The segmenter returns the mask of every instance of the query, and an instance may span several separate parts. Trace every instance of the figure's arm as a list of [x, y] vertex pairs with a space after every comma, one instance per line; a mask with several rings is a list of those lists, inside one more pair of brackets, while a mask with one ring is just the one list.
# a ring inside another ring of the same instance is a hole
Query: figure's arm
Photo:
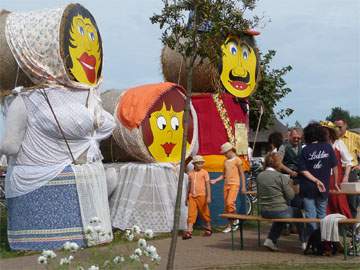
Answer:
[[206, 192], [207, 202], [208, 204], [211, 203], [211, 190], [210, 181], [206, 181]]
[[352, 160], [353, 158], [344, 142], [341, 139], [336, 141], [337, 145], [337, 150], [338, 148], [341, 156], [341, 162], [344, 167], [345, 165], [345, 169], [343, 178], [342, 182], [348, 182], [349, 175], [351, 170]]
[[0, 153], [7, 155], [13, 155], [17, 154], [20, 149], [22, 143], [24, 139], [25, 134], [27, 125], [27, 114], [25, 105], [23, 100], [21, 96], [17, 96], [12, 102], [9, 107], [6, 115], [5, 124], [5, 131], [3, 139], [0, 143]]
[[114, 117], [109, 113], [103, 109], [101, 107], [101, 111], [102, 110], [100, 119], [101, 119], [99, 127], [96, 130], [96, 139], [100, 141], [105, 139], [111, 136], [112, 132], [115, 127], [116, 124], [115, 123]]
[[246, 186], [245, 175], [243, 170], [242, 165], [240, 162], [239, 164], [237, 164], [238, 171], [239, 171], [241, 186], [241, 193], [245, 193], [246, 191]]
[[215, 184], [220, 181], [224, 179], [224, 175], [223, 174], [218, 177], [214, 179], [210, 180], [211, 185], [212, 184]]
[[325, 186], [323, 184], [319, 179], [314, 176], [308, 171], [301, 171], [302, 174], [310, 181], [314, 182], [317, 186], [317, 188], [318, 188], [320, 192], [325, 192], [326, 190]]

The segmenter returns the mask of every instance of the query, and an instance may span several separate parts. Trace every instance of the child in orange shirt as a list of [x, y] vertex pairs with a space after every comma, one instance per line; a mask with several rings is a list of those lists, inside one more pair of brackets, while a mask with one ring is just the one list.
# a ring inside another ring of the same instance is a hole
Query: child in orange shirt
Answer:
[[205, 222], [205, 231], [204, 236], [211, 236], [212, 232], [211, 228], [211, 224], [210, 211], [208, 205], [211, 201], [210, 179], [207, 171], [203, 169], [204, 163], [205, 162], [202, 156], [195, 156], [193, 159], [194, 169], [188, 173], [189, 178], [189, 182], [186, 202], [188, 206], [188, 227], [187, 231], [183, 234], [183, 240], [192, 238], [193, 225], [196, 221], [198, 213]]
[[[227, 142], [221, 146], [221, 153], [225, 155], [226, 159], [224, 163], [224, 174], [213, 180], [211, 180], [211, 184], [215, 184], [220, 181], [224, 179], [225, 180], [224, 187], [224, 213], [236, 213], [236, 206], [235, 204], [240, 187], [243, 194], [246, 191], [244, 171], [243, 171], [241, 159], [236, 155], [235, 150], [231, 143]], [[226, 233], [231, 231], [231, 225], [230, 223], [224, 231]], [[238, 221], [232, 223], [237, 226]], [[233, 228], [237, 230], [237, 227]]]

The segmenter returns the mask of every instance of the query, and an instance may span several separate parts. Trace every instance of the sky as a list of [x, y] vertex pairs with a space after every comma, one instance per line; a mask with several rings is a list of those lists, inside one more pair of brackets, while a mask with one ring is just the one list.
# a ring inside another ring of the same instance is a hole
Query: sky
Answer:
[[[290, 65], [294, 68], [285, 78], [292, 92], [279, 103], [276, 110], [289, 107], [294, 109], [294, 113], [281, 121], [286, 124], [293, 125], [295, 121], [299, 121], [303, 126], [312, 120], [321, 120], [330, 114], [332, 107], [339, 106], [347, 110], [353, 115], [360, 115], [360, 0], [304, 0], [300, 1], [278, 0], [259, 0], [254, 14], [265, 16], [267, 22], [265, 26], [259, 28], [261, 35], [257, 37], [257, 43], [262, 53], [272, 48], [278, 52], [272, 62], [272, 66], [276, 68]], [[157, 25], [152, 25], [149, 19], [154, 13], [159, 12], [162, 6], [162, 0], [91, 0], [84, 0], [79, 2], [89, 9], [96, 19], [102, 36], [104, 51], [103, 90], [112, 88], [124, 89], [142, 84], [163, 81], [160, 64], [160, 54], [162, 46], [160, 39], [162, 33]], [[0, 7], [13, 11], [27, 11], [60, 6], [71, 2], [56, 0], [0, 0]], [[0, 136], [3, 129], [3, 124], [0, 118]]]

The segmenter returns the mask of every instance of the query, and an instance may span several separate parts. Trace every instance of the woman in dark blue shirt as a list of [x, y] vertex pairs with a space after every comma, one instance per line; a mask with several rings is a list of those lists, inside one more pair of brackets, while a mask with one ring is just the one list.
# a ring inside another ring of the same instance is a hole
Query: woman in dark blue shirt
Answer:
[[[326, 133], [322, 126], [318, 123], [314, 122], [309, 124], [304, 130], [304, 138], [306, 145], [301, 152], [299, 163], [299, 170], [301, 173], [299, 181], [300, 183], [300, 194], [304, 199], [305, 218], [324, 218], [326, 215], [331, 170], [333, 170], [335, 175], [337, 175], [337, 162], [334, 150], [331, 145], [327, 143]], [[315, 231], [317, 224], [315, 223], [310, 223], [307, 232], [308, 237], [314, 229]]]

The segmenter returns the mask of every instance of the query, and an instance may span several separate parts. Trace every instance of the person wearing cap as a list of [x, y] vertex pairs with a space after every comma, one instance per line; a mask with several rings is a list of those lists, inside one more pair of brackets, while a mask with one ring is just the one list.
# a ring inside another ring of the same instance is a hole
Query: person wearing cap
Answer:
[[212, 233], [210, 211], [208, 205], [211, 201], [211, 197], [210, 180], [209, 173], [203, 168], [205, 161], [203, 157], [199, 155], [193, 156], [193, 161], [194, 169], [189, 172], [188, 175], [189, 182], [188, 187], [187, 198], [186, 202], [188, 207], [188, 218], [187, 222], [188, 226], [187, 231], [184, 232], [183, 238], [184, 240], [192, 238], [193, 225], [196, 221], [198, 214], [205, 223], [205, 229], [204, 236], [211, 236]]
[[[224, 174], [213, 180], [211, 180], [211, 184], [215, 184], [220, 181], [224, 179], [224, 197], [225, 213], [236, 213], [236, 206], [235, 204], [239, 190], [240, 188], [242, 193], [246, 192], [245, 177], [244, 172], [242, 168], [242, 162], [240, 158], [236, 154], [234, 146], [231, 143], [227, 142], [221, 146], [221, 153], [225, 155], [226, 159], [224, 163]], [[229, 224], [223, 232], [227, 233], [231, 231], [231, 224]], [[238, 221], [233, 221], [234, 229], [237, 229], [237, 225]]]

